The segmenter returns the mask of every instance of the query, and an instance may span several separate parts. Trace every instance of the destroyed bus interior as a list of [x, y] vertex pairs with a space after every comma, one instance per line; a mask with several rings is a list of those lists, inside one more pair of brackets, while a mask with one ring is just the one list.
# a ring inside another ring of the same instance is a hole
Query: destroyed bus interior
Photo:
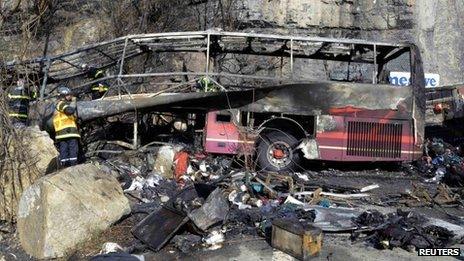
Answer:
[[[77, 105], [78, 114], [88, 155], [94, 155], [101, 151], [115, 150], [117, 146], [136, 149], [158, 142], [172, 142], [189, 143], [197, 151], [199, 146], [205, 153], [235, 155], [249, 159], [261, 169], [276, 171], [298, 169], [304, 159], [330, 161], [395, 161], [402, 162], [415, 160], [422, 155], [421, 145], [424, 137], [425, 92], [422, 62], [417, 47], [412, 44], [392, 44], [359, 40], [214, 31], [131, 35], [84, 47], [61, 55], [39, 58], [21, 63], [10, 62], [5, 66], [20, 71], [25, 68], [40, 75], [39, 96], [35, 118], [45, 130], [53, 108], [51, 102], [56, 96], [56, 88], [62, 84], [68, 85], [79, 98]], [[389, 77], [391, 71], [410, 72], [411, 80], [408, 86], [393, 86]], [[103, 82], [110, 88], [100, 99], [90, 99], [90, 87]], [[88, 65], [105, 72], [104, 77], [95, 80], [86, 78]]]

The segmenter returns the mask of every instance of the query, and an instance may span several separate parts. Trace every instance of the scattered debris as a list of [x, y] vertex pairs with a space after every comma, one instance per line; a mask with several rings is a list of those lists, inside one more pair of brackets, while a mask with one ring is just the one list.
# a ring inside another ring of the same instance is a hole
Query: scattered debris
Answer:
[[180, 191], [177, 195], [173, 197], [157, 211], [150, 214], [135, 227], [133, 228], [132, 232], [134, 236], [142, 241], [155, 251], [159, 251], [175, 234], [181, 227], [189, 221], [188, 214], [194, 209], [200, 207], [202, 203], [209, 195], [213, 191], [213, 187], [205, 184], [195, 184], [195, 185], [187, 187]]
[[[266, 238], [276, 248], [298, 258], [317, 254], [321, 250], [322, 233], [349, 233], [354, 243], [362, 240], [379, 249], [389, 249], [398, 247], [409, 250], [418, 247], [445, 247], [457, 241], [459, 229], [438, 219], [434, 220], [400, 210], [393, 214], [384, 214], [376, 210], [362, 211], [366, 204], [422, 206], [460, 207], [460, 195], [453, 189], [443, 184], [422, 183], [418, 180], [409, 183], [406, 189], [397, 195], [390, 195], [384, 199], [382, 190], [390, 188], [380, 179], [373, 182], [329, 183], [327, 177], [348, 178], [347, 176], [334, 177], [335, 169], [315, 173], [310, 171], [294, 173], [255, 172], [241, 168], [235, 168], [233, 159], [222, 156], [215, 157], [184, 150], [170, 150], [177, 145], [164, 145], [144, 153], [123, 152], [106, 159], [100, 159], [97, 165], [109, 175], [118, 178], [126, 196], [130, 199], [131, 215], [135, 221], [131, 231], [138, 247], [106, 242], [99, 255], [95, 256], [91, 260], [108, 260], [122, 258], [129, 260], [144, 260], [142, 254], [149, 250], [157, 252], [167, 246], [187, 254], [201, 249], [213, 250], [223, 247], [227, 241], [247, 236]], [[164, 175], [154, 167], [161, 147], [172, 156], [172, 161], [163, 161]], [[285, 233], [297, 235], [290, 240], [278, 240]], [[68, 168], [69, 172], [80, 173], [73, 168]], [[463, 222], [456, 216], [456, 222]], [[128, 154], [133, 159], [127, 160]]]
[[186, 233], [188, 234], [176, 235], [171, 241], [175, 247], [181, 251], [181, 252], [186, 253], [190, 252], [195, 249], [194, 248], [199, 246], [202, 242], [202, 237], [197, 235]]
[[[431, 225], [428, 224], [430, 220], [424, 216], [411, 211], [403, 211], [398, 209], [396, 213], [392, 213], [385, 216], [376, 211], [368, 211], [363, 213], [353, 221], [360, 227], [367, 228], [363, 230], [367, 235], [364, 239], [370, 243], [376, 248], [381, 249], [391, 249], [395, 247], [400, 247], [406, 250], [411, 251], [421, 248], [442, 248], [450, 245], [456, 241], [454, 233], [443, 226]], [[353, 240], [360, 236], [358, 232], [352, 235]]]
[[424, 182], [435, 183], [442, 182], [450, 186], [457, 187], [464, 187], [464, 160], [458, 153], [458, 149], [440, 139], [435, 138], [426, 143], [426, 156], [417, 162], [418, 171], [428, 178]]

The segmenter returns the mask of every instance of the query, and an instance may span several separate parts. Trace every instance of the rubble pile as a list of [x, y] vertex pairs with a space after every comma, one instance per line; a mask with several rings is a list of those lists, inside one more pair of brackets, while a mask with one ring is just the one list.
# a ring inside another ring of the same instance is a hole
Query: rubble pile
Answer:
[[[399, 208], [396, 213], [391, 213], [385, 216], [376, 210], [364, 212], [353, 221], [360, 227], [367, 227], [366, 235], [364, 239], [378, 249], [391, 249], [395, 247], [400, 247], [406, 250], [412, 251], [421, 248], [443, 248], [452, 244], [456, 238], [454, 233], [446, 228], [430, 224], [428, 219], [424, 216], [412, 211], [403, 211]], [[352, 237], [354, 241], [361, 234], [357, 233], [353, 233]]]
[[426, 142], [425, 156], [417, 162], [418, 170], [421, 174], [428, 178], [426, 182], [440, 182], [453, 186], [464, 186], [464, 159], [460, 150], [460, 148], [456, 148], [440, 139], [434, 138]]
[[[154, 155], [140, 154], [138, 159], [125, 160], [123, 154], [100, 162], [117, 173], [126, 194], [131, 200], [132, 214], [137, 222], [131, 229], [131, 233], [143, 247], [144, 251], [160, 251], [167, 245], [183, 253], [190, 253], [202, 248], [212, 250], [220, 248], [229, 241], [249, 237], [260, 237], [272, 242], [273, 224], [310, 224], [326, 233], [351, 233], [353, 242], [364, 241], [379, 249], [388, 249], [399, 247], [410, 251], [423, 247], [444, 247], [460, 241], [462, 231], [457, 232], [440, 225], [432, 225], [431, 219], [415, 213], [398, 209], [396, 213], [384, 214], [377, 211], [360, 211], [364, 204], [380, 204], [382, 197], [375, 198], [371, 192], [378, 190], [381, 186], [377, 184], [353, 187], [315, 182], [314, 176], [318, 172], [288, 173], [256, 172], [243, 169], [236, 164], [233, 159], [225, 156], [211, 156], [172, 146], [165, 146], [160, 150], [155, 150]], [[159, 155], [159, 151], [163, 151], [163, 157], [173, 164], [167, 172], [162, 173], [153, 159]], [[437, 192], [443, 191], [454, 197], [452, 203], [460, 202], [445, 185], [441, 185]], [[128, 254], [140, 254], [140, 252], [126, 250], [135, 248], [124, 248]], [[435, 197], [431, 197], [433, 202], [438, 203], [439, 192]], [[404, 197], [415, 198], [406, 191]], [[102, 258], [112, 253], [106, 253], [95, 258]], [[117, 250], [117, 255], [121, 255], [121, 250]], [[397, 199], [396, 204], [402, 203]]]
[[[429, 155], [434, 155], [428, 171], [420, 172], [421, 176], [411, 176], [402, 172], [386, 178], [382, 170], [376, 169], [369, 175], [378, 179], [379, 183], [359, 182], [366, 178], [367, 172], [329, 170], [286, 173], [254, 171], [243, 167], [234, 157], [209, 155], [184, 145], [166, 143], [135, 150], [122, 151], [109, 157], [91, 159], [92, 163], [68, 168], [41, 178], [23, 194], [19, 210], [18, 228], [20, 243], [27, 253], [39, 258], [62, 257], [76, 250], [80, 244], [123, 219], [130, 220], [124, 235], [132, 243], [122, 244], [107, 242], [102, 245], [99, 255], [92, 254], [92, 260], [111, 260], [115, 258], [142, 260], [145, 254], [167, 251], [176, 251], [187, 255], [204, 250], [217, 250], [234, 241], [240, 241], [247, 238], [262, 239], [275, 248], [298, 258], [307, 255], [317, 255], [321, 250], [324, 234], [347, 234], [354, 244], [361, 242], [379, 249], [401, 248], [410, 251], [420, 248], [445, 248], [461, 242], [464, 235], [464, 222], [459, 215], [447, 214], [454, 219], [450, 222], [407, 210], [398, 209], [393, 213], [390, 209], [399, 207], [462, 208], [461, 198], [454, 187], [444, 185], [445, 175], [434, 182], [429, 181], [440, 167], [444, 166], [447, 172], [460, 161], [457, 152], [440, 149], [441, 144], [434, 140], [429, 146]], [[312, 241], [311, 247], [300, 252], [290, 251], [289, 245], [301, 244], [297, 239]], [[404, 188], [395, 188], [400, 194], [391, 194], [389, 184], [399, 184], [394, 179], [404, 179], [412, 182], [401, 182]], [[366, 206], [383, 206], [383, 211], [366, 210]], [[296, 242], [284, 240], [288, 236], [294, 238]], [[349, 179], [352, 183], [342, 182]]]

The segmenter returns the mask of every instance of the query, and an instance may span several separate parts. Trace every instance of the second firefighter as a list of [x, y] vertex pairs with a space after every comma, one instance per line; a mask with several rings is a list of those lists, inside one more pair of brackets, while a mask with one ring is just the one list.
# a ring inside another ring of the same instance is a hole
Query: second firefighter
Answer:
[[56, 105], [56, 109], [53, 118], [53, 124], [55, 132], [55, 140], [56, 140], [60, 155], [59, 157], [61, 165], [65, 167], [76, 165], [78, 162], [79, 142], [80, 136], [77, 124], [76, 98], [72, 96], [71, 90], [67, 87], [61, 87], [58, 89], [59, 99]]

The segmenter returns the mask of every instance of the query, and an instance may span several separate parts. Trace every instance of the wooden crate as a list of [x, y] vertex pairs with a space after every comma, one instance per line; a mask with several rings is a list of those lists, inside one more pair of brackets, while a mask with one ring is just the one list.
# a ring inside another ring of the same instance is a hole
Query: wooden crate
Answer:
[[277, 249], [282, 251], [300, 260], [308, 260], [318, 255], [321, 250], [323, 238], [322, 230], [311, 225], [311, 222], [301, 222], [293, 220], [275, 219], [272, 224], [272, 246]]

